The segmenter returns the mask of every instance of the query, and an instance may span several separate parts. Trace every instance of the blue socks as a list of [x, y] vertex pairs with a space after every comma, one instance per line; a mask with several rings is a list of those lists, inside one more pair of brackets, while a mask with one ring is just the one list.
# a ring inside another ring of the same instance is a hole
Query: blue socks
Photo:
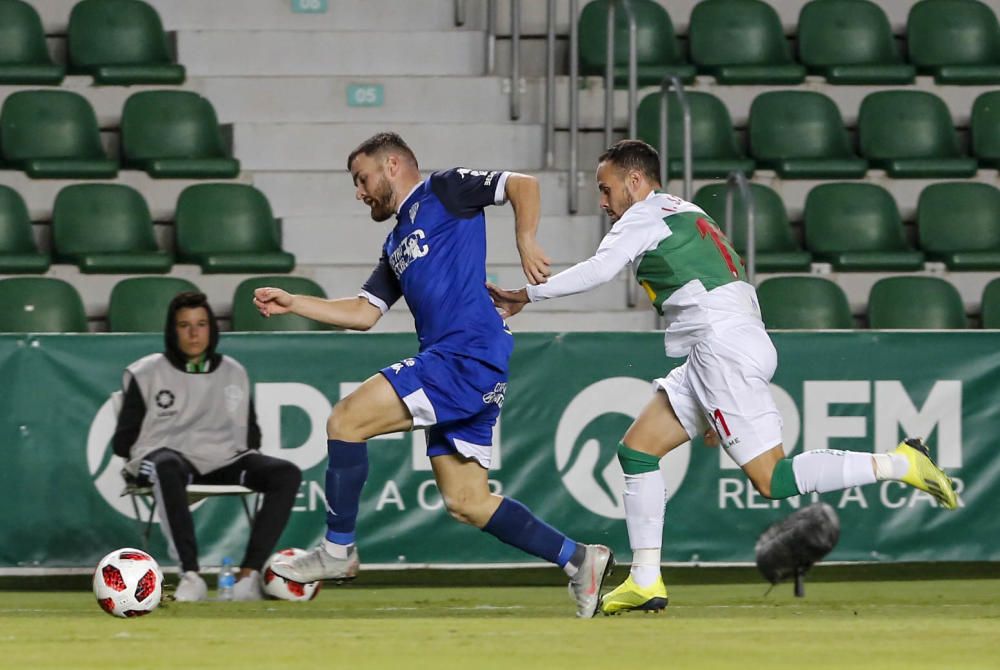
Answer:
[[326, 473], [325, 488], [327, 503], [327, 527], [326, 539], [336, 544], [347, 545], [355, 542], [355, 530], [361, 492], [368, 475], [369, 465], [366, 442], [348, 442], [337, 440], [328, 440], [328, 464]]
[[503, 542], [564, 568], [581, 546], [538, 518], [524, 504], [509, 498], [503, 498], [501, 504], [482, 530], [491, 534]]

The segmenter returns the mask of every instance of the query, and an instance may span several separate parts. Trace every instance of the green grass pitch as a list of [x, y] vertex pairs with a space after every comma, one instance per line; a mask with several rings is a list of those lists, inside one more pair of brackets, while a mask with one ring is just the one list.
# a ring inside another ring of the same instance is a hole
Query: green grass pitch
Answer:
[[129, 620], [115, 619], [101, 612], [90, 593], [0, 591], [0, 668], [122, 669], [197, 668], [364, 668], [457, 670], [559, 668], [716, 668], [812, 670], [858, 668], [886, 670], [999, 668], [1000, 664], [1000, 579], [809, 583], [805, 600], [793, 598], [790, 585], [781, 585], [765, 597], [763, 584], [677, 585], [670, 589], [671, 604], [664, 613], [576, 620], [564, 587], [326, 587], [314, 602], [204, 603], [165, 603], [150, 616]]

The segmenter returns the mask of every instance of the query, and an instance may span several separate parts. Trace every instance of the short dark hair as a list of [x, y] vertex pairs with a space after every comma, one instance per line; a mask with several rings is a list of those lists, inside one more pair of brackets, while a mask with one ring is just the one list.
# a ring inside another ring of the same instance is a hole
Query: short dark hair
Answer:
[[626, 139], [615, 143], [599, 156], [598, 162], [611, 162], [620, 169], [626, 171], [637, 170], [653, 183], [660, 184], [660, 159], [657, 151], [650, 145], [640, 140]]
[[174, 314], [181, 309], [203, 307], [210, 310], [207, 297], [204, 293], [195, 291], [186, 291], [177, 294], [172, 300], [170, 304], [169, 311]]
[[419, 167], [414, 153], [400, 135], [394, 132], [380, 132], [367, 139], [351, 152], [347, 160], [347, 169], [351, 170], [351, 164], [356, 157], [361, 154], [372, 156], [391, 150], [395, 150], [403, 154], [413, 163], [414, 167]]

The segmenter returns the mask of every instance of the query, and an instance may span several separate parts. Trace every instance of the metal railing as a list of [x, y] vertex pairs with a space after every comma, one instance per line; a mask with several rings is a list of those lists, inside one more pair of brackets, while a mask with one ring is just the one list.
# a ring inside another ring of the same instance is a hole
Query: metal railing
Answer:
[[568, 208], [570, 214], [575, 214], [579, 209], [578, 170], [579, 98], [579, 63], [578, 59], [579, 39], [577, 0], [570, 0], [569, 83], [569, 170], [568, 189], [569, 199]]
[[[605, 119], [605, 146], [609, 146], [613, 143], [614, 131], [615, 33], [617, 0], [613, 0], [608, 5], [606, 35], [606, 66], [604, 83], [605, 101], [604, 115]], [[629, 0], [622, 0], [620, 3], [627, 17], [629, 38], [627, 82], [628, 90], [628, 137], [633, 138], [637, 133], [637, 23]]]
[[510, 115], [511, 121], [520, 119], [521, 95], [520, 56], [521, 6], [520, 0], [511, 0], [511, 82]]
[[742, 172], [734, 171], [727, 178], [726, 200], [725, 207], [725, 232], [727, 237], [732, 243], [734, 227], [733, 204], [734, 194], [738, 191], [744, 204], [747, 230], [746, 235], [746, 264], [747, 278], [750, 283], [754, 284], [756, 254], [755, 245], [755, 202], [747, 178]]
[[552, 169], [555, 162], [555, 66], [556, 44], [556, 0], [547, 0], [546, 15], [546, 66], [545, 89], [545, 169]]
[[496, 53], [497, 31], [497, 4], [496, 0], [488, 0], [487, 5], [487, 28], [486, 51], [486, 75], [494, 75], [496, 68]]
[[666, 188], [669, 177], [669, 90], [673, 88], [682, 110], [683, 126], [682, 140], [683, 174], [683, 187], [682, 196], [686, 201], [691, 198], [693, 176], [692, 155], [691, 119], [690, 105], [685, 95], [683, 85], [677, 76], [673, 75], [664, 78], [661, 87], [660, 124], [659, 128], [660, 136], [659, 148], [661, 161], [660, 174], [661, 185]]
[[[628, 138], [634, 138], [637, 133], [637, 23], [629, 0], [612, 0], [608, 5], [606, 29], [606, 65], [604, 81], [604, 144], [606, 148], [613, 143], [614, 137], [615, 49], [616, 6], [621, 4], [627, 18], [629, 39], [627, 80], [628, 90]], [[625, 287], [627, 307], [634, 307], [637, 303], [635, 282], [627, 281]], [[607, 215], [602, 212], [599, 217], [599, 224], [602, 235], [609, 229], [609, 221]], [[579, 92], [573, 91], [574, 97]]]

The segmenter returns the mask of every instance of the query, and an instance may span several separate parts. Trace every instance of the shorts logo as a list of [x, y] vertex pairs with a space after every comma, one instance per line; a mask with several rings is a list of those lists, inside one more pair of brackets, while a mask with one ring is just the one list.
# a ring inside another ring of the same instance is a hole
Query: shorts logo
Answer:
[[[628, 377], [617, 377], [600, 380], [583, 389], [566, 407], [558, 423], [555, 440], [556, 465], [564, 485], [578, 504], [593, 513], [612, 519], [624, 519], [625, 514], [622, 498], [624, 490], [624, 476], [617, 458], [617, 439], [598, 439], [598, 435], [606, 435], [609, 429], [620, 437], [649, 401], [652, 393], [650, 382]], [[686, 443], [672, 451], [660, 461], [660, 469], [665, 481], [668, 498], [678, 490], [686, 474], [690, 457], [690, 444]], [[608, 422], [614, 422], [614, 427], [610, 429]]]
[[499, 407], [502, 408], [505, 398], [507, 383], [497, 383], [492, 391], [485, 394], [482, 397], [484, 404], [495, 404]]
[[399, 362], [389, 366], [397, 375], [406, 367], [413, 367], [415, 364], [415, 358], [406, 358]]

